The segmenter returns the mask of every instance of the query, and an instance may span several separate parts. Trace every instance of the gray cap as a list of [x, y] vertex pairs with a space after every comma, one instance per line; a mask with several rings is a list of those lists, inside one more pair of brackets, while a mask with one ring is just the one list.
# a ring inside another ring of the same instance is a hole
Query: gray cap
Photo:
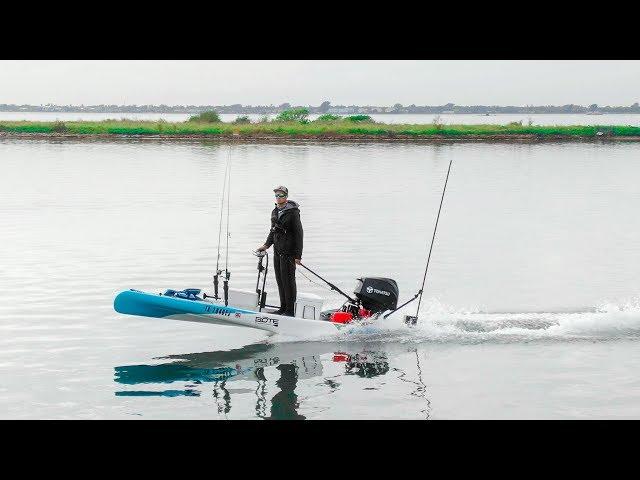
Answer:
[[275, 187], [273, 191], [275, 192], [277, 191], [281, 191], [285, 193], [288, 197], [288, 191], [287, 187], [280, 185], [282, 186], [279, 186]]

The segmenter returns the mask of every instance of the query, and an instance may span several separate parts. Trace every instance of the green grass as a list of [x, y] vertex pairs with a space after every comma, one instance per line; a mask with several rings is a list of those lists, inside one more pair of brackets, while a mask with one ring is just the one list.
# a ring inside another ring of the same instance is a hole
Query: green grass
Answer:
[[0, 121], [0, 131], [18, 133], [52, 133], [61, 132], [69, 134], [92, 135], [202, 135], [209, 136], [238, 134], [242, 136], [261, 135], [294, 136], [352, 136], [356, 135], [377, 136], [396, 136], [425, 137], [437, 135], [448, 137], [512, 135], [561, 136], [594, 137], [600, 131], [606, 136], [640, 136], [640, 127], [624, 126], [548, 126], [504, 125], [452, 125], [430, 124], [388, 124], [369, 122], [354, 122], [341, 119], [334, 121], [315, 121], [307, 123], [292, 122], [240, 123], [206, 123], [194, 122], [170, 123], [163, 121], [108, 120], [97, 122], [82, 121], [66, 122], [42, 122], [22, 121], [14, 122]]

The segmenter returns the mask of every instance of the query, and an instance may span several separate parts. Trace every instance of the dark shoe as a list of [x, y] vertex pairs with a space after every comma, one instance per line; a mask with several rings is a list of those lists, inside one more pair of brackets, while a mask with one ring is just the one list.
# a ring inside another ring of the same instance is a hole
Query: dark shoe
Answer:
[[269, 312], [272, 314], [278, 315], [282, 315], [284, 314], [284, 310], [280, 309], [273, 312]]
[[293, 312], [284, 312], [280, 315], [286, 316], [293, 317], [295, 316]]

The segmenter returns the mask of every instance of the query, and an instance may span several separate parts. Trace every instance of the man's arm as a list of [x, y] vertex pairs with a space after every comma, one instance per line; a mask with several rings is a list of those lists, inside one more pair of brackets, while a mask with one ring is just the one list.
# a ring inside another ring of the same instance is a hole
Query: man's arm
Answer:
[[263, 246], [258, 248], [258, 251], [262, 251], [266, 250], [273, 245], [273, 238], [274, 234], [273, 229], [273, 216], [272, 214], [271, 221], [271, 227], [270, 232]]
[[299, 213], [292, 218], [291, 233], [293, 237], [294, 241], [293, 252], [294, 258], [299, 260], [302, 258], [303, 244], [303, 230], [300, 218], [300, 214]]
[[274, 233], [272, 228], [264, 244], [265, 247], [268, 248], [273, 244], [273, 237]]

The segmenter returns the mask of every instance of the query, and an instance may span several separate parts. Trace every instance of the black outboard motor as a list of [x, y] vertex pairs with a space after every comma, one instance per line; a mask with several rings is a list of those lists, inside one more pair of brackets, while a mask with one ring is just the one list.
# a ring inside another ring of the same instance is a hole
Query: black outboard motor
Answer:
[[357, 278], [358, 282], [354, 291], [355, 296], [361, 303], [363, 308], [370, 310], [372, 314], [388, 310], [393, 310], [396, 308], [399, 296], [399, 289], [395, 280], [381, 277], [365, 277]]
[[382, 312], [396, 309], [399, 296], [399, 289], [395, 280], [382, 277], [366, 277], [358, 278], [354, 292], [356, 299], [351, 297], [337, 287], [320, 276], [304, 265], [299, 264], [304, 268], [319, 278], [330, 286], [332, 290], [337, 291], [348, 299], [340, 308], [321, 312], [321, 319], [338, 323], [350, 323], [352, 320], [370, 317], [376, 317]]

